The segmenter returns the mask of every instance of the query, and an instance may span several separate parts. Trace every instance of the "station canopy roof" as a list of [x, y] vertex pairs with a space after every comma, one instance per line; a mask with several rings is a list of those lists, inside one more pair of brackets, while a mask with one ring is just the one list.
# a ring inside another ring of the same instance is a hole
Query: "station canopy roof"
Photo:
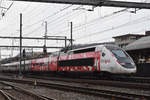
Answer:
[[143, 37], [126, 46], [125, 50], [128, 51], [135, 50], [146, 49], [150, 48], [150, 36], [146, 36], [144, 37]]
[[150, 3], [138, 2], [129, 2], [128, 0], [128, 2], [124, 0], [125, 1], [119, 1], [113, 0], [115, 1], [111, 0], [11, 0], [14, 1], [21, 1], [36, 2], [40, 2], [51, 3], [55, 3], [70, 4], [84, 5], [99, 6], [103, 6], [114, 7], [118, 7], [133, 8], [148, 9], [150, 9]]

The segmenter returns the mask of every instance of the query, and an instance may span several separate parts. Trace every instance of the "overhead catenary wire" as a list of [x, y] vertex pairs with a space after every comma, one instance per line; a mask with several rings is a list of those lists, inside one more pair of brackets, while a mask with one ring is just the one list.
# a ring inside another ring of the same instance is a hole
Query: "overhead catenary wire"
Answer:
[[[107, 31], [117, 30], [116, 29], [123, 27], [132, 25], [140, 23], [143, 23], [150, 20], [150, 16], [144, 16], [144, 17], [131, 21], [133, 22], [128, 22], [117, 26], [115, 27], [104, 30], [94, 33], [92, 33], [89, 35], [78, 38], [75, 38], [75, 40], [80, 41], [78, 40], [84, 39], [85, 40], [86, 39], [87, 41], [83, 43], [89, 43], [88, 38], [87, 40], [87, 38], [90, 37], [94, 36], [95, 34], [97, 36], [101, 34], [105, 34], [106, 37], [106, 35], [107, 34], [111, 34]], [[92, 42], [99, 42], [104, 40], [107, 41], [105, 40], [110, 40], [111, 39], [112, 41], [112, 36], [108, 35], [107, 36], [109, 36], [101, 39], [95, 40], [90, 41], [90, 44]], [[138, 31], [140, 30], [134, 32], [137, 32], [135, 33], [139, 32], [144, 31], [143, 28], [142, 30]], [[106, 33], [104, 32], [108, 32]]]
[[[111, 40], [115, 40], [111, 38], [113, 37], [111, 36], [109, 36], [109, 37], [96, 40], [89, 41], [95, 43], [102, 41], [106, 40], [104, 41], [106, 42], [108, 40], [114, 42]], [[145, 29], [141, 29], [141, 30], [134, 31], [131, 33], [140, 33], [145, 32]], [[86, 42], [85, 43], [85, 44], [89, 42], [88, 41]], [[123, 34], [122, 33], [122, 35], [123, 35]]]
[[[124, 11], [128, 9], [126, 9], [121, 10]], [[116, 13], [120, 13], [118, 12], [113, 12]], [[53, 26], [54, 26], [54, 25], [53, 24]], [[67, 28], [67, 30], [68, 30], [68, 29]]]
[[[14, 3], [14, 1], [7, 7], [2, 7], [1, 13], [2, 15], [2, 17], [4, 17], [6, 13], [7, 13]], [[1, 0], [0, 5], [1, 8], [2, 1], [3, 0]], [[5, 9], [4, 13], [3, 11], [2, 13], [3, 9]]]
[[[29, 17], [29, 14], [27, 14], [28, 12], [26, 12], [24, 11], [28, 10], [26, 9], [29, 8], [30, 4], [29, 4], [23, 9], [23, 13], [24, 12], [26, 13], [26, 15], [28, 15]], [[33, 15], [34, 15], [33, 11], [37, 9], [35, 8], [38, 8], [38, 5], [36, 6], [32, 9], [31, 10], [29, 13], [31, 13]], [[0, 31], [5, 30], [9, 25], [10, 26], [14, 24], [14, 23], [17, 21], [13, 20], [12, 19], [13, 23], [8, 25], [8, 26], [6, 26], [6, 28], [1, 29]], [[29, 26], [26, 28], [30, 28], [32, 26]], [[17, 15], [16, 15], [14, 16], [19, 16]], [[40, 5], [42, 5], [41, 3]], [[14, 14], [13, 13], [13, 15], [14, 15]], [[13, 19], [14, 19], [14, 18], [13, 17]], [[27, 16], [26, 16], [26, 17], [27, 17]]]
[[[83, 26], [84, 26], [84, 24], [86, 25], [86, 27], [89, 26], [92, 31], [94, 28], [93, 27], [97, 26], [96, 21], [95, 21], [95, 23], [92, 23], [92, 24], [90, 23], [89, 25], [88, 22], [81, 25], [80, 23], [80, 26], [76, 28], [76, 27], [74, 28], [75, 30], [74, 32], [75, 32], [75, 35], [76, 35], [76, 32], [78, 34], [79, 29], [82, 29]], [[57, 26], [57, 25], [61, 25], [61, 23], [59, 22], [60, 20], [59, 19], [52, 23], [52, 24], [54, 24], [53, 27]], [[107, 35], [106, 32], [108, 32], [109, 33], [111, 30], [110, 31], [107, 31], [102, 33], [105, 35], [105, 34]], [[97, 34], [95, 35], [88, 36], [84, 38], [87, 39], [87, 37], [96, 36]], [[120, 13], [116, 14], [116, 16], [118, 18], [118, 15], [120, 15]], [[114, 15], [112, 15], [113, 17], [111, 17], [113, 21]], [[64, 20], [64, 17], [60, 19]], [[77, 39], [77, 41], [82, 39]], [[106, 17], [106, 18], [110, 18], [110, 17]], [[126, 26], [130, 26], [130, 25], [126, 25]], [[93, 42], [94, 40], [89, 42]], [[51, 21], [52, 19], [49, 18]], [[92, 34], [92, 32], [89, 33]], [[101, 21], [103, 21], [102, 19]], [[57, 23], [58, 21], [59, 23]], [[57, 24], [55, 24], [56, 22]], [[26, 30], [28, 30], [28, 28]], [[38, 32], [37, 30], [36, 32]], [[88, 42], [87, 40], [86, 42]], [[48, 24], [51, 25], [51, 24]], [[115, 27], [112, 27], [115, 28]], [[117, 28], [117, 29], [119, 29]], [[86, 34], [85, 35], [86, 36]], [[103, 38], [102, 39], [103, 40]], [[95, 40], [95, 41], [97, 41]], [[34, 13], [35, 14], [35, 13]], [[121, 13], [122, 14], [122, 13]], [[55, 17], [55, 16], [54, 16]], [[65, 17], [66, 18], [66, 17]], [[99, 20], [98, 21], [99, 21]], [[62, 21], [61, 22], [62, 22]], [[39, 23], [38, 23], [39, 24]], [[35, 25], [36, 25], [36, 24]], [[34, 25], [33, 25], [34, 26]], [[63, 28], [63, 27], [62, 27]], [[69, 28], [68, 28], [69, 29]], [[115, 29], [114, 29], [115, 30]], [[56, 31], [57, 32], [57, 31]], [[66, 31], [65, 31], [66, 32]], [[95, 32], [94, 32], [95, 33]], [[53, 33], [54, 34], [54, 33]], [[87, 33], [88, 34], [88, 33]], [[110, 36], [109, 36], [110, 37]], [[82, 38], [83, 39], [83, 38]], [[106, 39], [106, 38], [105, 38]]]
[[[13, 25], [14, 25], [15, 21], [13, 20], [14, 23], [8, 25], [8, 26], [4, 27], [1, 29], [0, 28], [0, 32], [5, 31], [8, 27], [9, 26]], [[56, 12], [55, 14], [54, 12], [55, 15], [60, 12], [72, 6], [73, 5], [70, 5], [62, 9], [61, 10]], [[35, 24], [37, 24], [39, 22], [35, 23], [26, 27], [26, 29], [27, 29], [34, 25]], [[29, 6], [28, 4], [24, 9], [28, 8]], [[49, 17], [51, 17], [51, 15], [45, 18], [46, 19]], [[41, 20], [39, 21], [41, 21], [45, 20], [43, 19]], [[37, 6], [33, 9], [34, 10]], [[23, 30], [25, 30], [24, 27]], [[12, 32], [15, 33], [17, 32]], [[32, 10], [31, 9], [31, 11], [32, 11]], [[33, 13], [32, 12], [32, 14], [33, 14]], [[53, 14], [52, 13], [52, 15], [53, 15]]]
[[[124, 10], [126, 9], [115, 12], [112, 13], [101, 17], [99, 17], [90, 21], [89, 22], [78, 25], [74, 26], [73, 29], [74, 32], [82, 29], [82, 27], [87, 26], [85, 27], [92, 26], [94, 27], [94, 25], [96, 22], [97, 24], [99, 20], [104, 20], [106, 18], [110, 17], [114, 17], [118, 16], [117, 17], [123, 14], [118, 15], [120, 13], [126, 11]], [[68, 31], [68, 27], [67, 29], [61, 30], [62, 33]], [[60, 33], [55, 33], [58, 34]], [[117, 14], [117, 12], [118, 12], [118, 13]], [[115, 16], [115, 15], [116, 15], [117, 16]], [[107, 19], [107, 21], [108, 21], [108, 20]]]
[[[126, 13], [122, 13], [122, 12], [130, 12], [130, 11], [128, 11], [129, 10], [129, 8], [126, 8], [126, 9], [122, 9], [123, 10], [116, 11], [110, 14], [97, 18], [86, 23], [84, 23], [73, 27], [74, 32], [77, 31], [81, 30], [83, 26], [89, 27], [88, 26], [95, 27], [94, 24], [97, 23], [99, 20], [102, 20], [106, 18], [110, 18], [110, 17], [117, 17]], [[65, 29], [63, 30], [61, 30], [62, 33], [68, 31], [68, 28]], [[56, 34], [59, 34], [59, 33], [56, 33]], [[121, 12], [122, 14], [120, 14]], [[141, 10], [141, 9], [138, 9]], [[120, 15], [119, 15], [120, 14]], [[115, 16], [116, 15], [116, 16]]]
[[[39, 27], [34, 30], [38, 29], [39, 31]], [[30, 28], [30, 26], [27, 27]], [[33, 32], [35, 31], [30, 31]], [[54, 25], [53, 24], [53, 26], [54, 26]], [[29, 32], [29, 34], [30, 34], [30, 33]]]
[[[48, 21], [48, 24], [54, 22], [52, 21], [57, 20], [61, 18], [62, 18], [67, 15], [71, 13], [68, 12], [64, 14], [58, 17], [57, 17], [54, 19], [50, 21]], [[35, 32], [41, 29], [42, 27], [40, 24], [39, 26], [28, 33], [24, 34], [25, 35], [33, 34], [33, 32]], [[44, 20], [43, 19], [33, 24], [32, 25], [32, 26], [39, 23], [39, 22], [43, 22]], [[50, 18], [48, 17], [53, 17], [55, 15], [52, 15], [45, 18], [46, 19]], [[26, 28], [30, 27], [28, 26], [29, 27], [24, 27]], [[66, 9], [65, 7], [64, 11]], [[63, 11], [62, 9], [61, 11]], [[72, 5], [71, 4], [71, 6], [72, 6]], [[71, 10], [71, 12], [72, 12], [72, 11]]]
[[[124, 26], [128, 26], [128, 24], [131, 25], [134, 24], [134, 23], [132, 23], [130, 24], [130, 22], [122, 25], [120, 25], [116, 27], [111, 28], [102, 31], [94, 33], [94, 36], [95, 34], [98, 34], [102, 32], [109, 31], [116, 29], [116, 28], [119, 28]], [[81, 37], [80, 35], [80, 38], [77, 38], [77, 39], [84, 38], [85, 39], [86, 37], [89, 37], [92, 36], [93, 33], [91, 33], [90, 35], [86, 36], [85, 34], [84, 36]], [[142, 20], [143, 18], [147, 18], [148, 16], [147, 17], [143, 17], [132, 22], [139, 22], [139, 21], [142, 22], [143, 20]], [[145, 19], [144, 21], [146, 21]], [[76, 34], [76, 35], [78, 35]], [[136, 24], [136, 23], [135, 23]]]
[[[88, 26], [94, 27], [93, 23], [94, 25], [96, 21], [97, 23], [99, 19], [100, 20], [110, 17], [115, 17], [115, 14], [118, 18], [119, 15], [118, 14], [122, 12], [128, 11], [128, 8], [124, 9], [121, 10], [117, 11], [116, 11], [110, 14], [104, 16], [90, 21], [86, 23], [84, 23], [80, 25], [74, 26], [73, 29], [74, 32], [77, 31], [81, 30], [83, 26], [89, 27]], [[66, 29], [60, 31], [61, 33], [69, 31], [68, 30], [68, 28], [64, 28]], [[56, 33], [54, 34], [58, 34], [60, 33]], [[121, 13], [120, 15], [122, 15]], [[54, 26], [54, 25], [53, 24], [53, 26]]]
[[[16, 24], [16, 20], [14, 20], [16, 18], [16, 16], [18, 16], [18, 14], [13, 13], [13, 16], [11, 16], [11, 17], [13, 20], [11, 20], [11, 23], [1, 29], [0, 29], [0, 32], [5, 31], [5, 30], [9, 30], [7, 28], [9, 28], [10, 26], [13, 26], [14, 24]], [[8, 9], [5, 13], [7, 12], [9, 16], [9, 14], [12, 14], [11, 12], [14, 9], [15, 6], [17, 6], [15, 5], [16, 4], [13, 0], [12, 2], [7, 9]], [[8, 10], [10, 10], [10, 8], [12, 8], [11, 11], [9, 11], [9, 13], [8, 13]], [[17, 32], [13, 32], [13, 33], [17, 33]], [[4, 20], [7, 20], [7, 19], [4, 19]], [[9, 33], [9, 34], [11, 34]], [[14, 17], [15, 16], [15, 17]]]
[[23, 27], [23, 29], [30, 28], [32, 26], [44, 21], [49, 18], [54, 16], [67, 9], [71, 7], [73, 5], [70, 5], [66, 7], [61, 9], [58, 11], [40, 20], [36, 22], [25, 27]]
[[[51, 24], [55, 21], [57, 21], [64, 16], [68, 15], [67, 14], [63, 14], [63, 15], [56, 18], [49, 22], [48, 21], [48, 25], [50, 22]], [[117, 14], [117, 12], [114, 12], [111, 14], [107, 15], [100, 18], [98, 18], [98, 20], [104, 19], [104, 18], [109, 17], [115, 14]], [[39, 27], [36, 28], [29, 33], [28, 33], [25, 35], [32, 34], [34, 33], [32, 32], [35, 32], [39, 30], [41, 29], [39, 28], [43, 28], [39, 26]], [[95, 21], [95, 19], [91, 21], [88, 23], [88, 25], [92, 25], [90, 23], [94, 21], [95, 23], [97, 20], [97, 18]], [[76, 28], [81, 27], [82, 28], [80, 24], [79, 26], [76, 26], [74, 28], [73, 26], [74, 32]], [[120, 13], [122, 11], [126, 11], [124, 10], [118, 11], [118, 13]], [[76, 15], [78, 14], [76, 13], [75, 13]], [[51, 26], [56, 26], [54, 25], [53, 25]], [[85, 23], [84, 25], [86, 25]], [[64, 21], [64, 18], [63, 19]], [[67, 30], [68, 30], [68, 29], [67, 28]], [[66, 31], [66, 30], [65, 29], [65, 31]], [[56, 35], [56, 34], [55, 33], [55, 35]]]
[[[104, 17], [104, 19], [111, 16], [106, 16], [108, 15], [105, 16], [101, 18], [95, 19], [89, 22], [92, 22], [98, 20], [103, 20]], [[75, 26], [73, 32], [74, 30], [74, 33], [79, 34], [75, 32], [77, 31], [78, 31], [83, 28], [81, 26], [80, 29], [77, 29], [75, 28], [79, 26]], [[96, 31], [98, 29], [93, 25], [92, 24], [94, 23], [89, 23], [90, 25], [90, 27], [95, 27]], [[66, 30], [65, 31], [61, 31], [61, 33], [65, 32]], [[60, 33], [57, 33], [54, 35], [58, 34]], [[108, 21], [107, 19], [105, 22]], [[119, 15], [124, 15], [122, 14], [121, 14]], [[119, 16], [118, 14], [117, 17]], [[87, 26], [89, 26], [88, 24]], [[113, 15], [113, 14], [112, 13], [112, 15]], [[115, 16], [114, 15], [114, 17], [115, 17]]]
[[150, 20], [150, 17], [149, 19], [150, 16], [145, 16], [144, 17], [137, 19], [133, 20], [132, 22], [128, 22], [117, 26], [115, 26], [111, 28], [110, 28], [100, 31], [93, 33], [91, 33], [87, 35], [81, 36], [83, 37], [76, 38], [77, 40], [81, 39], [95, 35], [104, 33], [105, 32], [117, 29], [123, 27], [136, 24], [138, 23], [142, 23], [146, 21]]

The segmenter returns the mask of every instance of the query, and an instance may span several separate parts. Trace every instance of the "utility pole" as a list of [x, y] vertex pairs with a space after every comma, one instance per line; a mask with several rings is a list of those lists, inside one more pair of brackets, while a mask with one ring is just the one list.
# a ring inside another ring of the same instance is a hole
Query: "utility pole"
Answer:
[[65, 35], [65, 49], [67, 46], [67, 37]]
[[[14, 48], [11, 48], [11, 57], [13, 57], [13, 54]], [[12, 39], [12, 46], [14, 46], [14, 39]]]
[[22, 55], [22, 13], [20, 13], [20, 61], [19, 72], [19, 76], [23, 75], [22, 74], [21, 71], [21, 67]]
[[73, 38], [72, 34], [72, 30], [73, 26], [72, 22], [70, 22], [71, 28], [70, 33], [71, 31], [71, 51], [73, 47], [72, 48], [73, 44], [73, 41], [72, 36]]
[[45, 21], [45, 35], [44, 38], [45, 36], [44, 44], [46, 48], [46, 44], [47, 32], [47, 21]]
[[0, 60], [2, 58], [1, 51], [1, 47], [0, 50]]
[[[0, 61], [2, 57], [1, 52], [1, 47], [0, 50]], [[0, 62], [0, 68], [1, 66], [1, 60]]]
[[44, 47], [43, 50], [44, 48], [43, 52], [46, 53], [47, 52], [46, 48], [46, 44], [47, 34], [47, 21], [45, 21], [45, 33], [44, 38], [45, 36], [44, 43]]

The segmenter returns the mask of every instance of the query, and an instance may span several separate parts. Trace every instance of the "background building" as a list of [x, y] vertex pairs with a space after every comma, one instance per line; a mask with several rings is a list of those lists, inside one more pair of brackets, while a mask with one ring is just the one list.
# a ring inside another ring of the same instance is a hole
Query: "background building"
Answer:
[[138, 34], [127, 34], [125, 35], [124, 35], [113, 37], [115, 40], [115, 44], [120, 47], [123, 48], [124, 48], [129, 44], [139, 39], [144, 36], [146, 35]]

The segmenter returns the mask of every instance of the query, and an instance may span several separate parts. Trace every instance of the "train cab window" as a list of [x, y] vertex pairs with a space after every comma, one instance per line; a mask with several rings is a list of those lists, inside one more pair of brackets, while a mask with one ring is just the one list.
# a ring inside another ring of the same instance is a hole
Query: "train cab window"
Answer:
[[126, 54], [126, 52], [125, 52], [121, 49], [117, 47], [110, 47], [112, 46], [108, 47], [107, 45], [107, 49], [109, 49], [115, 56], [121, 58], [125, 58], [129, 56]]
[[84, 49], [73, 51], [74, 54], [81, 53], [90, 52], [95, 51], [95, 46], [94, 48], [90, 48]]
[[118, 49], [119, 50], [112, 50], [112, 51], [115, 56], [122, 57], [127, 57], [127, 56], [123, 51]]

